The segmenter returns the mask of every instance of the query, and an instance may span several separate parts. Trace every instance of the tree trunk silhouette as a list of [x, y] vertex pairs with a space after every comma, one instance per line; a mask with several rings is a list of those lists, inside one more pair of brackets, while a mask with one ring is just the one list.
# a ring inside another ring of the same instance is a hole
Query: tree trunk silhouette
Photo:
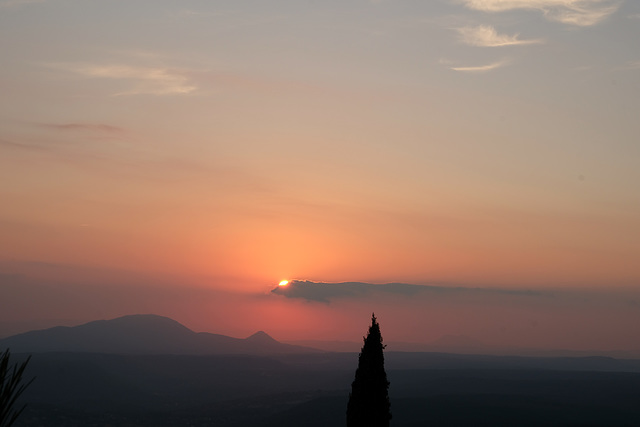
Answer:
[[352, 386], [347, 409], [347, 427], [388, 427], [391, 417], [388, 390], [389, 384], [384, 367], [384, 359], [382, 339], [379, 325], [374, 314], [372, 314], [372, 323], [370, 327], [359, 356], [358, 366]]

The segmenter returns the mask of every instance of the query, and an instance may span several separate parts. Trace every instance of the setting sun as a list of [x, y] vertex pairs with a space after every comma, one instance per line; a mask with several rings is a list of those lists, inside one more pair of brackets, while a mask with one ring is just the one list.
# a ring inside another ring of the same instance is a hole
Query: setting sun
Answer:
[[290, 282], [287, 280], [282, 280], [279, 284], [279, 286], [285, 286]]

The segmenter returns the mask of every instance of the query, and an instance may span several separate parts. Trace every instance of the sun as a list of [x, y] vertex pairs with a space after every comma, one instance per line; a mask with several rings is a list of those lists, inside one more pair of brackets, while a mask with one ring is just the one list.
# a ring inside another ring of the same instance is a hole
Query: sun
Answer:
[[290, 282], [287, 280], [282, 280], [279, 284], [279, 286], [285, 286]]

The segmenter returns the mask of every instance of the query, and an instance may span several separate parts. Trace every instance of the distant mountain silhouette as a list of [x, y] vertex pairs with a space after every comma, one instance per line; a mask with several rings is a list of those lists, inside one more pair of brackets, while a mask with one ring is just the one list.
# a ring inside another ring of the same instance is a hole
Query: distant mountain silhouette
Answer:
[[43, 330], [32, 331], [16, 335], [0, 340], [0, 348], [9, 348], [14, 352], [40, 353], [45, 352], [81, 352], [123, 354], [180, 354], [184, 355], [227, 354], [240, 354], [259, 355], [322, 352], [316, 349], [280, 343], [261, 330], [245, 339], [235, 338], [223, 335], [202, 332], [196, 333], [173, 319], [161, 316], [149, 315], [131, 315], [109, 320], [100, 320], [73, 327], [61, 326]]

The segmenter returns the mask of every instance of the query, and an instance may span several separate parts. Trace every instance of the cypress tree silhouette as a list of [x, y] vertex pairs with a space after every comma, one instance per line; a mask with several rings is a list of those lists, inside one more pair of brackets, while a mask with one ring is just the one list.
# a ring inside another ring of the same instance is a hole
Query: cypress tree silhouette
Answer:
[[388, 390], [389, 384], [384, 367], [384, 359], [383, 350], [386, 346], [382, 344], [382, 338], [379, 325], [374, 314], [372, 314], [372, 323], [370, 327], [359, 356], [358, 366], [352, 386], [347, 409], [347, 427], [388, 427], [391, 417]]

